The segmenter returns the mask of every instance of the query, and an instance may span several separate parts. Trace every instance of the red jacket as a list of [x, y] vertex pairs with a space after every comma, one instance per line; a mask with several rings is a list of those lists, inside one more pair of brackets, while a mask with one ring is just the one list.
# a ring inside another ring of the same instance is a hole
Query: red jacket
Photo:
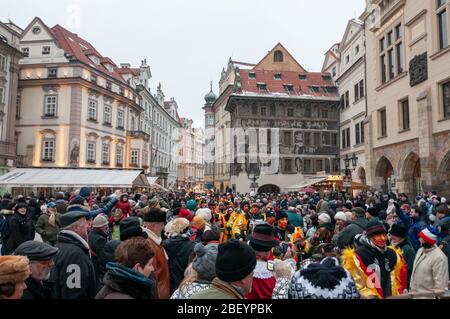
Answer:
[[120, 208], [122, 211], [124, 215], [124, 218], [126, 218], [130, 216], [131, 214], [131, 205], [129, 201], [124, 202], [120, 200], [116, 205], [114, 208], [115, 209]]

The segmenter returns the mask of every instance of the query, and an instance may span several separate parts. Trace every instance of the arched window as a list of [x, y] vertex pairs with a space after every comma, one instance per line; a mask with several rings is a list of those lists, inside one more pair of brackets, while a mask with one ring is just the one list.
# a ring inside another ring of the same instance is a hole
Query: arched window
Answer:
[[283, 62], [283, 53], [279, 50], [278, 50], [274, 52], [274, 62]]

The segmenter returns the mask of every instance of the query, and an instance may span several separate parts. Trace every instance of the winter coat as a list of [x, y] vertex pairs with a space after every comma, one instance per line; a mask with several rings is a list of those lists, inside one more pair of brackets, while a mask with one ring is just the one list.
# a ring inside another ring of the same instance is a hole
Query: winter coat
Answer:
[[407, 286], [409, 289], [410, 285], [411, 276], [412, 274], [414, 261], [416, 253], [410, 242], [408, 238], [405, 238], [405, 239], [399, 242], [396, 246], [398, 248], [402, 251], [403, 257], [407, 265]]
[[154, 280], [146, 277], [130, 268], [117, 263], [108, 263], [107, 268], [108, 269], [104, 279], [105, 286], [100, 290], [95, 299], [155, 299], [156, 291], [156, 286]]
[[117, 209], [117, 208], [121, 209], [125, 218], [131, 216], [131, 205], [129, 201], [122, 202], [124, 201], [121, 200], [119, 201], [118, 201], [114, 208]]
[[404, 213], [404, 211], [399, 208], [397, 210], [397, 214], [400, 219], [403, 223], [408, 229], [408, 237], [415, 251], [419, 250], [421, 246], [419, 239], [419, 234], [425, 227], [426, 229], [426, 223], [424, 219], [420, 217], [414, 218]]
[[90, 299], [94, 298], [97, 292], [96, 278], [93, 264], [90, 257], [88, 243], [71, 231], [62, 231], [59, 235], [55, 246], [60, 249], [55, 258], [55, 265], [51, 272], [51, 281], [55, 283], [52, 295], [54, 299]]
[[241, 292], [240, 292], [234, 287], [230, 284], [219, 279], [220, 278], [215, 278], [212, 283], [211, 287], [208, 289], [192, 295], [190, 299], [244, 299], [244, 297]]
[[253, 273], [252, 291], [244, 297], [247, 299], [272, 299], [272, 295], [276, 282], [273, 272], [269, 271], [267, 268], [267, 261], [261, 260], [257, 260], [257, 263]]
[[105, 259], [104, 255], [105, 251], [104, 248], [109, 239], [108, 235], [99, 230], [94, 228], [89, 232], [88, 237], [88, 243], [90, 248], [91, 254], [91, 259], [93, 264], [96, 277], [98, 279], [102, 278], [104, 274], [100, 272], [100, 261]]
[[171, 299], [176, 299], [183, 300], [190, 299], [192, 295], [201, 292], [210, 288], [211, 286], [211, 282], [209, 281], [204, 281], [198, 280], [191, 283], [186, 284], [180, 287], [174, 292], [170, 298]]
[[25, 300], [50, 300], [51, 298], [51, 288], [47, 287], [52, 285], [46, 281], [44, 284], [30, 277], [25, 281], [27, 288], [23, 293], [22, 299]]
[[367, 236], [363, 235], [361, 239], [362, 245], [355, 250], [349, 248], [344, 250], [341, 256], [342, 265], [346, 270], [350, 272], [355, 282], [361, 297], [370, 299], [374, 298], [378, 299], [382, 299], [403, 294], [407, 286], [407, 269], [406, 264], [399, 250], [392, 247], [389, 247], [383, 252], [373, 246]]
[[194, 247], [196, 243], [193, 241], [191, 241], [189, 237], [182, 235], [174, 237], [168, 239], [163, 242], [163, 246], [169, 258], [170, 282], [170, 287], [171, 295], [177, 289], [184, 277], [184, 273], [189, 263]]
[[350, 273], [341, 266], [339, 264], [338, 260], [334, 258], [326, 258], [320, 263], [312, 263], [305, 268], [296, 272], [292, 278], [288, 293], [289, 299], [361, 299], [354, 281]]
[[19, 245], [27, 241], [33, 240], [35, 237], [35, 227], [33, 222], [31, 218], [26, 215], [22, 215], [16, 211], [12, 216], [8, 218], [8, 223], [9, 235], [4, 239], [4, 243], [2, 249], [2, 255], [8, 255], [13, 253]]
[[448, 290], [449, 273], [448, 268], [448, 257], [436, 246], [429, 249], [420, 248], [415, 257], [411, 281], [410, 292], [432, 292], [433, 289], [439, 289]]
[[57, 236], [59, 232], [59, 228], [56, 223], [53, 225], [50, 224], [49, 219], [50, 216], [47, 214], [42, 214], [39, 218], [36, 224], [36, 232], [41, 236], [44, 241], [44, 242], [48, 242], [54, 245], [57, 239]]
[[109, 217], [109, 214], [117, 203], [118, 201], [118, 199], [114, 197], [102, 208], [99, 208], [95, 210], [91, 210], [89, 213], [91, 219], [94, 219], [97, 215], [102, 214], [108, 215]]
[[363, 233], [368, 223], [367, 219], [363, 217], [360, 217], [350, 223], [345, 229], [340, 232], [337, 238], [337, 244], [340, 249], [344, 249], [351, 246], [356, 235], [361, 234]]
[[148, 241], [150, 244], [154, 253], [153, 262], [154, 271], [153, 274], [156, 280], [158, 296], [159, 299], [169, 299], [171, 294], [170, 291], [170, 279], [171, 275], [169, 269], [168, 257], [164, 248], [162, 244], [162, 239], [148, 229], [144, 228], [142, 229], [147, 233], [148, 237]]

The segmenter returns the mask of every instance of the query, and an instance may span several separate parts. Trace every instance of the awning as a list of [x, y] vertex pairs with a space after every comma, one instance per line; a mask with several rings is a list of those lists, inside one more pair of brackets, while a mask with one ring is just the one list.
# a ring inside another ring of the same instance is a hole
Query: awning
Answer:
[[328, 178], [326, 177], [318, 177], [314, 178], [311, 178], [306, 180], [301, 183], [289, 186], [284, 188], [286, 190], [290, 190], [297, 191], [302, 188], [309, 186], [311, 186], [317, 183], [325, 181]]
[[158, 179], [158, 177], [147, 177], [148, 182], [150, 186], [154, 184]]
[[12, 187], [57, 187], [61, 188], [68, 187], [76, 188], [85, 186], [94, 187], [122, 188], [143, 187], [148, 186], [148, 181], [143, 174], [141, 170], [119, 170], [97, 169], [50, 169], [25, 168], [21, 169], [16, 169], [0, 177], [0, 185]]

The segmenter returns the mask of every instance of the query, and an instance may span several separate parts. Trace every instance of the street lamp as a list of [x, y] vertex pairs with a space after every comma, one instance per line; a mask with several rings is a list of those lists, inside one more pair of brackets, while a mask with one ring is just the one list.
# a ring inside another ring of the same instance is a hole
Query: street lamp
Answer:
[[[357, 165], [358, 158], [355, 153], [352, 154], [354, 155], [350, 158], [348, 154], [345, 155], [344, 162], [345, 170], [344, 175], [346, 179], [351, 181], [351, 171], [354, 171], [356, 169]], [[340, 159], [338, 155], [336, 155], [335, 158], [336, 158], [338, 171], [341, 171], [339, 170], [340, 166]], [[346, 193], [348, 193], [349, 189], [348, 185], [346, 188]], [[350, 163], [352, 166], [352, 170], [350, 168]]]

